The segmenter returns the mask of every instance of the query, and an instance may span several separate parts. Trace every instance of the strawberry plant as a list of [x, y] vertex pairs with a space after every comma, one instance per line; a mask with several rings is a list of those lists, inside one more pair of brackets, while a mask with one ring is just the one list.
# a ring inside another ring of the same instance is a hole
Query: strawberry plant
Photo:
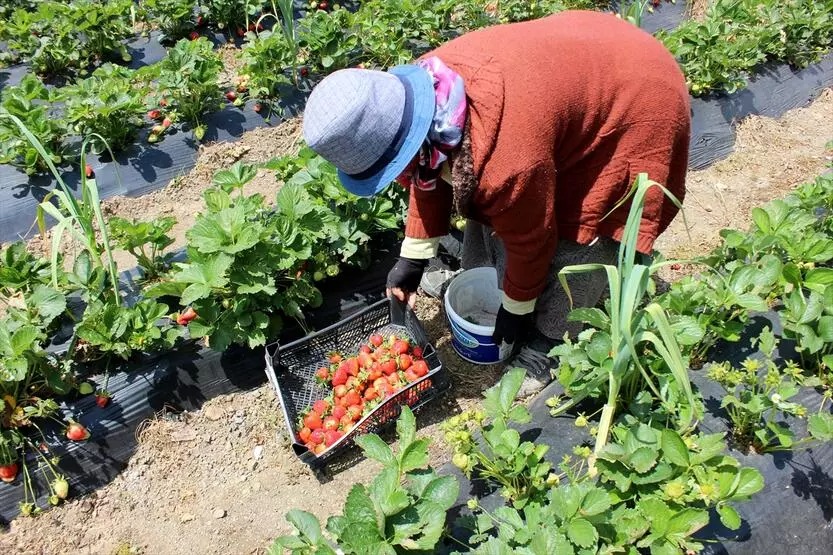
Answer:
[[59, 99], [65, 101], [65, 118], [68, 129], [84, 138], [91, 137], [92, 151], [99, 154], [105, 151], [108, 144], [114, 151], [121, 150], [132, 142], [137, 130], [143, 124], [144, 98], [148, 91], [147, 87], [137, 86], [132, 71], [118, 66], [106, 64], [94, 72], [91, 77], [78, 81], [74, 85], [60, 89]]
[[167, 279], [148, 288], [146, 294], [152, 296], [177, 295], [183, 306], [193, 306], [198, 316], [188, 324], [191, 337], [205, 337], [213, 349], [223, 350], [233, 343], [246, 344], [252, 347], [263, 345], [269, 339], [276, 337], [282, 326], [283, 315], [303, 322], [302, 306], [321, 304], [321, 294], [298, 268], [312, 256], [314, 243], [325, 240], [326, 224], [333, 218], [330, 212], [316, 205], [302, 186], [285, 185], [277, 192], [275, 209], [268, 208], [262, 195], [245, 196], [234, 192], [255, 175], [251, 168], [239, 163], [234, 170], [217, 175], [215, 186], [204, 193], [206, 211], [198, 215], [194, 225], [187, 234], [189, 262], [174, 265], [174, 269]]
[[176, 41], [188, 35], [195, 28], [194, 15], [197, 2], [193, 0], [143, 0], [141, 4], [148, 22], [157, 25], [163, 35], [159, 41]]
[[99, 2], [95, 0], [72, 0], [68, 23], [79, 37], [83, 37], [85, 59], [89, 61], [99, 61], [116, 52], [122, 62], [131, 62], [131, 56], [122, 41], [132, 35], [132, 28], [130, 22], [130, 16], [133, 6], [133, 0], [109, 0], [105, 2]]
[[29, 294], [37, 285], [46, 285], [50, 282], [51, 276], [50, 265], [48, 261], [35, 256], [28, 251], [24, 242], [16, 242], [0, 250], [0, 297], [7, 302], [9, 298], [17, 294]]
[[292, 510], [286, 516], [296, 529], [296, 534], [277, 538], [268, 553], [279, 555], [288, 551], [294, 554], [312, 553], [333, 554], [337, 552], [347, 554], [415, 552], [432, 552], [445, 531], [446, 513], [456, 501], [459, 491], [459, 484], [452, 476], [439, 476], [428, 464], [428, 439], [416, 439], [416, 421], [410, 409], [403, 406], [397, 425], [399, 451], [393, 451], [379, 436], [372, 434], [359, 437], [356, 441], [368, 457], [382, 464], [381, 469], [369, 486], [357, 484], [351, 488], [341, 514], [328, 519], [326, 529], [331, 539], [325, 536], [316, 517], [304, 511]]
[[169, 311], [168, 306], [149, 299], [140, 301], [130, 308], [113, 303], [94, 301], [86, 309], [83, 317], [76, 327], [75, 333], [79, 340], [76, 348], [79, 355], [86, 360], [95, 360], [107, 357], [108, 366], [113, 356], [126, 360], [135, 352], [155, 352], [170, 349], [181, 334], [181, 328], [173, 326], [165, 318]]
[[293, 72], [298, 62], [293, 46], [283, 33], [270, 31], [263, 31], [254, 39], [244, 44], [242, 58], [245, 65], [243, 75], [247, 76], [250, 96], [257, 99], [272, 99], [278, 97], [281, 87], [292, 84], [292, 80], [286, 74], [287, 70]]
[[136, 220], [130, 221], [117, 217], [112, 217], [108, 223], [113, 241], [121, 248], [134, 256], [142, 273], [142, 278], [147, 281], [154, 280], [170, 268], [172, 253], [164, 253], [165, 249], [175, 241], [167, 234], [177, 221], [172, 217], [162, 217], [146, 222]]
[[222, 107], [222, 94], [218, 84], [219, 73], [223, 66], [218, 54], [213, 51], [212, 44], [206, 39], [201, 37], [197, 40], [181, 40], [169, 51], [168, 55], [160, 64], [157, 84], [158, 96], [166, 99], [169, 109], [174, 111], [192, 126], [196, 139], [201, 140], [205, 132], [204, 115]]
[[352, 13], [337, 5], [333, 10], [329, 12], [322, 10], [311, 11], [298, 21], [300, 41], [302, 49], [308, 56], [308, 64], [313, 70], [323, 72], [330, 72], [350, 66], [353, 58], [357, 55], [360, 46], [358, 35], [351, 31]]
[[201, 12], [207, 21], [226, 31], [231, 36], [239, 30], [247, 31], [250, 21], [256, 20], [256, 16], [260, 14], [264, 2], [256, 0], [200, 0]]
[[65, 132], [63, 123], [49, 112], [49, 104], [53, 99], [53, 94], [33, 75], [27, 74], [18, 86], [4, 88], [0, 97], [0, 162], [13, 165], [23, 170], [28, 174], [44, 173], [50, 169], [45, 158], [31, 142], [24, 131], [10, 116], [18, 119], [26, 129], [41, 145], [52, 163], [62, 164], [65, 149], [62, 138]]

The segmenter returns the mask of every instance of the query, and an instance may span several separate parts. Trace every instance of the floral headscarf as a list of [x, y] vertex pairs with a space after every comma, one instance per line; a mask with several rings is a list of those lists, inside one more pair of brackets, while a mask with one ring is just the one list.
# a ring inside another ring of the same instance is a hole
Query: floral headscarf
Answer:
[[436, 98], [436, 107], [432, 123], [427, 136], [418, 154], [416, 167], [410, 167], [397, 178], [397, 182], [406, 187], [413, 186], [423, 190], [433, 190], [441, 171], [442, 164], [448, 159], [448, 155], [462, 140], [467, 114], [467, 101], [462, 77], [447, 66], [437, 57], [429, 57], [415, 63], [430, 73], [433, 80]]

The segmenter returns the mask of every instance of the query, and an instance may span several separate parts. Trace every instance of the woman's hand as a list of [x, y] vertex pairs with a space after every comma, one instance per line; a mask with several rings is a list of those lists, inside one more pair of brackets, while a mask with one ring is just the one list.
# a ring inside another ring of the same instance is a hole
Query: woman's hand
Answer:
[[388, 274], [386, 286], [386, 295], [389, 297], [393, 296], [403, 303], [407, 302], [410, 307], [414, 308], [416, 300], [416, 293], [428, 260], [405, 258], [401, 257]]

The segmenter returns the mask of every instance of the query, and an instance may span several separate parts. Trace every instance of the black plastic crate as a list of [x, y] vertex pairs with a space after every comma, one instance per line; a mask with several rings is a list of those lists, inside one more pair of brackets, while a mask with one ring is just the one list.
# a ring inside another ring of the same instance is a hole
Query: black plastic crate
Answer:
[[[361, 434], [381, 432], [394, 424], [401, 411], [401, 406], [406, 403], [415, 411], [448, 389], [450, 384], [447, 371], [443, 366], [435, 349], [429, 342], [423, 327], [412, 310], [396, 300], [383, 299], [367, 308], [327, 328], [284, 346], [274, 342], [266, 347], [266, 374], [280, 401], [287, 427], [292, 435], [292, 448], [301, 461], [315, 468], [322, 468], [327, 461], [353, 447], [355, 438]], [[348, 354], [356, 353], [361, 345], [374, 333], [385, 335], [395, 334], [409, 338], [412, 344], [420, 346], [429, 369], [429, 373], [391, 396], [358, 422], [354, 428], [318, 457], [297, 441], [295, 434], [299, 415], [316, 400], [328, 396], [332, 390], [315, 382], [314, 374], [317, 369], [327, 365], [327, 354], [336, 351]]]

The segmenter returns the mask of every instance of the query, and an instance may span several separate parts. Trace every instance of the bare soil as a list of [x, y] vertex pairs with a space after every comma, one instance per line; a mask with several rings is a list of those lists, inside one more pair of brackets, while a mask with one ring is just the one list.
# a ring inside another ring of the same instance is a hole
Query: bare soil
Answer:
[[[275, 395], [266, 385], [253, 391], [215, 398], [193, 413], [160, 416], [139, 429], [139, 445], [126, 470], [108, 486], [85, 498], [75, 499], [37, 518], [15, 519], [8, 532], [0, 533], [0, 553], [43, 554], [99, 554], [262, 553], [274, 537], [290, 531], [283, 515], [291, 508], [306, 509], [323, 519], [339, 510], [351, 484], [370, 481], [378, 467], [365, 459], [321, 481], [291, 455]], [[825, 170], [833, 158], [825, 145], [833, 138], [833, 94], [829, 90], [810, 106], [792, 111], [779, 120], [752, 117], [740, 124], [735, 154], [706, 170], [690, 174], [686, 201], [687, 231], [680, 216], [656, 246], [669, 257], [687, 257], [708, 252], [717, 242], [723, 227], [746, 228], [751, 208], [786, 193]], [[277, 128], [255, 130], [236, 143], [205, 146], [194, 170], [162, 191], [137, 199], [112, 199], [107, 202], [107, 214], [144, 218], [170, 214], [181, 220], [174, 232], [179, 245], [184, 241], [184, 231], [202, 206], [200, 194], [208, 186], [214, 171], [239, 159], [261, 161], [296, 148], [298, 121]], [[450, 415], [479, 402], [482, 392], [499, 378], [500, 367], [478, 367], [462, 362], [453, 352], [440, 302], [421, 297], [416, 310], [452, 375], [452, 391], [417, 417], [421, 435], [432, 437], [431, 460], [437, 465], [449, 459], [438, 424]], [[271, 197], [278, 185], [265, 174], [248, 187]]]

